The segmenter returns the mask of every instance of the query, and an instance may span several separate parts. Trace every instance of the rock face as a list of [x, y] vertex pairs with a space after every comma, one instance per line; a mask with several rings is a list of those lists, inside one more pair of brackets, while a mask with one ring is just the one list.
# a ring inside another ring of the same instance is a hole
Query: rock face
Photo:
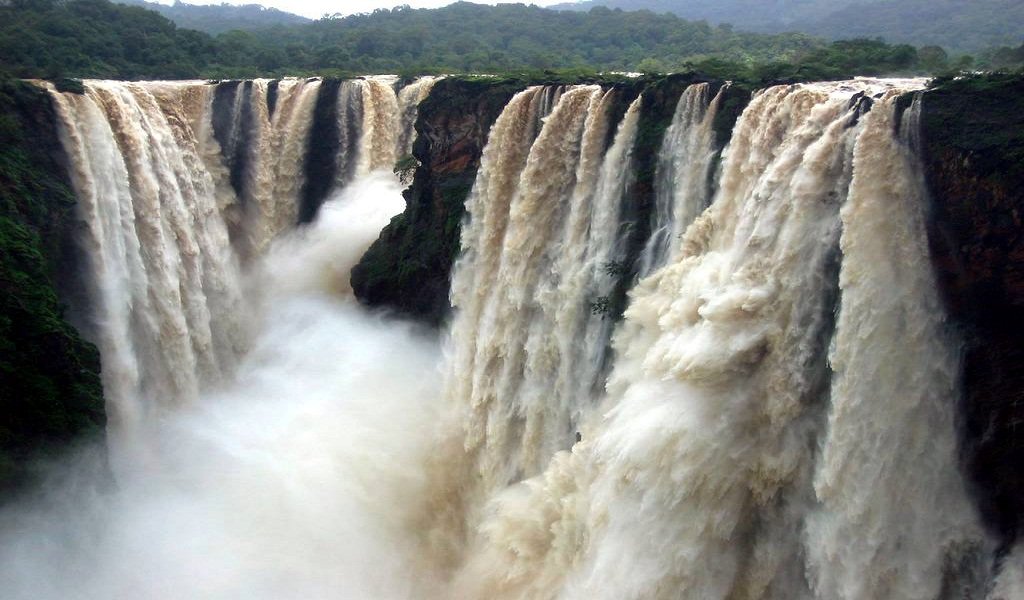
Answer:
[[25, 83], [0, 80], [0, 492], [17, 486], [33, 475], [35, 462], [46, 459], [87, 434], [101, 435], [105, 422], [98, 350], [83, 340], [66, 319], [56, 286], [61, 285], [60, 296], [74, 293], [79, 253], [73, 242], [78, 224], [74, 209], [75, 201], [64, 174], [63, 155], [55, 127], [55, 116], [48, 95]]
[[520, 82], [492, 82], [487, 80], [447, 79], [436, 84], [427, 100], [420, 107], [420, 117], [416, 126], [418, 136], [413, 153], [421, 165], [416, 171], [412, 186], [404, 192], [407, 210], [392, 220], [352, 272], [351, 283], [357, 297], [366, 304], [387, 307], [399, 313], [436, 325], [441, 323], [450, 310], [448, 290], [451, 270], [458, 251], [465, 200], [473, 184], [490, 127], [513, 95], [526, 86]]
[[962, 404], [960, 411], [965, 465], [987, 524], [1001, 536], [1007, 547], [1020, 536], [1024, 523], [1024, 345], [1024, 190], [1024, 78], [1017, 76], [991, 76], [939, 83], [924, 95], [922, 107], [924, 156], [933, 205], [929, 235], [939, 284], [951, 316], [965, 338]]

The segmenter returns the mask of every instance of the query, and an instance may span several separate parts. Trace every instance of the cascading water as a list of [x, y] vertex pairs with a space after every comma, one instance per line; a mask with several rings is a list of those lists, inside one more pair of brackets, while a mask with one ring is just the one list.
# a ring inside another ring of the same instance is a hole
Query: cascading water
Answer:
[[[83, 245], [90, 257], [92, 296], [96, 311], [96, 338], [104, 360], [103, 377], [113, 438], [134, 436], [143, 423], [154, 419], [153, 410], [196, 401], [203, 382], [214, 383], [230, 373], [245, 343], [239, 273], [216, 200], [214, 181], [199, 154], [198, 141], [191, 132], [186, 115], [161, 110], [154, 92], [179, 91], [190, 84], [129, 84], [88, 81], [85, 95], [54, 94], [62, 139], [72, 165], [70, 174], [88, 230]], [[135, 441], [111, 446], [136, 446]]]
[[[454, 280], [452, 298], [458, 312], [451, 334], [453, 360], [448, 375], [447, 393], [452, 402], [465, 409], [463, 426], [472, 434], [464, 448], [481, 477], [481, 486], [469, 493], [483, 497], [513, 482], [539, 472], [552, 454], [571, 445], [582, 400], [590, 397], [607, 341], [604, 319], [591, 313], [589, 302], [609, 284], [602, 265], [612, 258], [619, 227], [619, 208], [625, 189], [641, 104], [639, 99], [631, 103], [606, 154], [610, 106], [616, 94], [594, 85], [565, 89], [553, 102], [551, 88], [534, 88], [516, 96], [495, 125], [469, 205], [469, 222], [462, 235], [465, 253]], [[536, 123], [538, 98], [542, 109], [550, 101], [553, 107], [527, 153]]]
[[[683, 92], [657, 158], [653, 228], [621, 323], [604, 313], [627, 256], [634, 154], [648, 98], [594, 85], [531, 87], [515, 95], [492, 126], [470, 196], [450, 295], [455, 309], [446, 340], [365, 312], [352, 302], [347, 271], [403, 202], [391, 167], [410, 152], [417, 109], [436, 81], [427, 77], [396, 92], [393, 76], [347, 81], [292, 80], [213, 84], [85, 82], [85, 95], [52, 92], [83, 216], [96, 323], [115, 450], [136, 469], [115, 469], [116, 489], [61, 487], [44, 504], [0, 510], [0, 588], [14, 598], [110, 597], [659, 599], [1012, 599], [1023, 587], [1020, 551], [1006, 555], [996, 579], [987, 573], [992, 548], [980, 529], [958, 468], [954, 416], [959, 354], [938, 298], [925, 235], [925, 191], [916, 145], [920, 100], [900, 108], [922, 81], [869, 80], [774, 87], [757, 93], [736, 126], [714, 181], [715, 121], [723, 91], [698, 83]], [[310, 226], [294, 230], [319, 113], [330, 114], [333, 195]]]
[[[85, 95], [52, 92], [64, 145], [72, 165], [71, 176], [89, 232], [83, 243], [90, 257], [97, 340], [104, 358], [104, 388], [109, 402], [112, 438], [137, 435], [142, 424], [156, 420], [153, 409], [195, 402], [201, 391], [228, 381], [239, 358], [248, 347], [251, 302], [245, 302], [239, 261], [259, 257], [276, 237], [296, 224], [304, 163], [320, 81], [287, 79], [275, 82], [263, 80], [232, 84], [230, 101], [217, 103], [215, 86], [201, 82], [155, 83], [85, 82]], [[355, 175], [364, 179], [376, 170], [391, 169], [403, 123], [399, 121], [397, 96], [385, 77], [355, 83], [362, 95], [354, 145], [362, 163]], [[411, 104], [424, 97], [420, 92], [407, 102]], [[213, 114], [226, 106], [226, 114]]]
[[[414, 132], [414, 121], [408, 122], [406, 112], [412, 112], [414, 120], [420, 96], [419, 92], [405, 98], [406, 104], [401, 105], [393, 87], [398, 80], [393, 77], [375, 77], [342, 82], [338, 98], [338, 128], [341, 136], [337, 161], [336, 185], [343, 186], [376, 170], [393, 168], [401, 150], [398, 144], [412, 143]], [[418, 88], [432, 85], [429, 80], [409, 86]]]
[[[214, 132], [225, 157], [237, 199], [228, 209], [226, 216], [234, 234], [235, 243], [244, 259], [259, 255], [274, 237], [289, 228], [297, 219], [299, 196], [304, 180], [303, 169], [320, 81], [289, 79], [275, 81], [261, 80], [224, 84], [223, 92], [219, 87], [216, 94], [232, 95], [209, 108], [224, 110], [209, 116], [214, 124]], [[215, 161], [209, 168], [216, 170], [218, 166]]]
[[[915, 152], [920, 106], [918, 97], [902, 117], [903, 135], [895, 137], [895, 109], [890, 91], [866, 117], [854, 154], [854, 176], [848, 199], [841, 212], [843, 265], [840, 275], [842, 306], [829, 359], [832, 368], [831, 411], [813, 486], [820, 505], [809, 521], [807, 551], [819, 597], [932, 599], [940, 596], [946, 563], [979, 543], [980, 536], [957, 464], [957, 443], [953, 418], [957, 389], [958, 347], [944, 326], [944, 316], [928, 254], [924, 212], [925, 182]], [[969, 590], [950, 590], [949, 597], [970, 597]], [[899, 288], [902, 294], [885, 293]], [[920, 506], [931, 506], [923, 515]]]
[[398, 94], [398, 101], [401, 123], [396, 144], [396, 157], [401, 158], [411, 155], [415, 138], [415, 123], [417, 119], [420, 104], [428, 97], [434, 86], [441, 79], [438, 77], [424, 76], [403, 87]]
[[277, 83], [274, 110], [270, 112], [267, 100], [269, 81], [257, 80], [252, 83], [252, 112], [251, 133], [247, 149], [249, 153], [249, 179], [245, 183], [240, 201], [244, 215], [243, 231], [248, 235], [248, 255], [260, 255], [274, 238], [294, 225], [297, 219], [299, 196], [302, 186], [305, 154], [308, 146], [313, 111], [320, 85], [319, 80], [283, 80]]
[[711, 188], [710, 173], [716, 153], [714, 123], [725, 87], [720, 87], [714, 98], [710, 98], [711, 84], [703, 83], [688, 87], [681, 96], [659, 152], [655, 185], [656, 203], [652, 233], [641, 256], [640, 274], [646, 275], [674, 258], [679, 250], [679, 242], [686, 229], [706, 207], [710, 201]]
[[[861, 81], [773, 88], [757, 95], [740, 120], [726, 154], [716, 201], [687, 231], [676, 257], [637, 286], [614, 344], [616, 355], [606, 398], [570, 451], [556, 454], [544, 473], [493, 496], [454, 583], [460, 598], [937, 598], [971, 590], [976, 576], [952, 568], [984, 543], [958, 471], [952, 420], [956, 347], [946, 337], [927, 258], [923, 224], [923, 189], [913, 153], [893, 132], [895, 98], [920, 83]], [[488, 411], [516, 415], [517, 395], [493, 394]], [[492, 438], [495, 425], [469, 421], [467, 439]], [[944, 507], [922, 518], [903, 513], [929, 504], [942, 497]], [[886, 287], [902, 286], [889, 308], [872, 301]], [[893, 228], [893, 248], [877, 237]], [[841, 297], [838, 324], [831, 319], [837, 297]], [[524, 255], [507, 253], [502, 260], [524, 260]], [[452, 367], [471, 372], [479, 362]]]

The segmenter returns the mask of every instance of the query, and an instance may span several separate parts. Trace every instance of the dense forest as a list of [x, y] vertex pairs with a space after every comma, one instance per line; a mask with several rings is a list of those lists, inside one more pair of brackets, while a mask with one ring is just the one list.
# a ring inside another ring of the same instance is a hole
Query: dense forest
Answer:
[[[624, 71], [662, 72], [697, 69], [725, 77], [759, 80], [827, 78], [861, 75], [936, 73], [974, 65], [971, 59], [951, 59], [941, 48], [892, 45], [869, 39], [831, 43], [802, 34], [753, 34], [644, 11], [628, 12], [599, 8], [587, 13], [557, 12], [521, 5], [489, 6], [461, 3], [435, 10], [401, 8], [289, 26], [277, 25], [262, 31], [232, 30], [215, 36], [177, 26], [170, 20], [145, 8], [112, 3], [106, 0], [13, 0], [0, 7], [0, 54], [4, 73], [18, 77], [94, 77], [128, 79], [163, 78], [231, 78], [306, 74], [340, 76], [385, 72], [403, 73], [460, 72], [498, 73], [529, 70]], [[999, 67], [1017, 65], [1019, 49], [1005, 48], [999, 55]]]
[[714, 24], [728, 23], [745, 30], [772, 33], [797, 31], [833, 39], [847, 39], [859, 37], [881, 38], [892, 43], [906, 43], [920, 46], [939, 45], [954, 53], [976, 53], [992, 47], [1019, 45], [1024, 37], [1024, 4], [1018, 0], [765, 0], [586, 0], [555, 5], [551, 9], [585, 11], [598, 7], [628, 10], [648, 10], [658, 13], [671, 13], [686, 19], [706, 20]]
[[823, 42], [804, 35], [765, 35], [744, 33], [644, 12], [558, 13], [518, 4], [494, 7], [461, 3], [435, 10], [401, 8], [295, 26], [279, 26], [257, 33], [236, 30], [215, 36], [180, 28], [155, 12], [100, 0], [57, 1], [51, 0], [14, 0], [0, 10], [0, 52], [8, 69], [17, 76], [79, 76], [133, 78], [162, 77], [234, 77], [284, 73], [361, 73], [391, 71], [498, 71], [521, 68], [638, 69], [647, 58], [669, 67], [709, 57], [745, 62], [788, 59], [823, 46]]

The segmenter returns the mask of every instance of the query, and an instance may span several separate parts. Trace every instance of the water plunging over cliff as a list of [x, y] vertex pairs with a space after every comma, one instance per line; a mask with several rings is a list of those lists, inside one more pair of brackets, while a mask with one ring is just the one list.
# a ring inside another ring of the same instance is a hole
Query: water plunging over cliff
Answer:
[[478, 454], [483, 484], [489, 492], [527, 474], [536, 474], [554, 452], [571, 444], [582, 398], [590, 398], [607, 340], [601, 337], [603, 316], [591, 314], [590, 303], [607, 285], [604, 265], [614, 257], [619, 214], [641, 101], [632, 102], [606, 155], [610, 98], [616, 93], [585, 85], [562, 92], [530, 148], [538, 100], [550, 91], [535, 87], [516, 96], [495, 126], [470, 203], [469, 223], [463, 234], [464, 257], [453, 282], [453, 302], [459, 310], [451, 335], [455, 355], [449, 376], [449, 395], [470, 408], [468, 430], [488, 433], [467, 441], [467, 451]]
[[[772, 88], [757, 95], [736, 126], [713, 204], [689, 227], [665, 266], [638, 284], [614, 341], [614, 366], [600, 410], [589, 409], [595, 399], [567, 408], [558, 426], [529, 435], [531, 414], [520, 400], [530, 373], [517, 357], [507, 388], [502, 389], [513, 349], [500, 348], [461, 364], [456, 333], [453, 369], [465, 380], [486, 382], [490, 387], [449, 387], [471, 416], [464, 424], [466, 450], [504, 444], [500, 459], [478, 459], [476, 478], [491, 489], [518, 476], [523, 482], [463, 510], [485, 514], [479, 526], [470, 521], [468, 559], [455, 578], [459, 597], [516, 598], [935, 598], [954, 593], [980, 595], [978, 573], [955, 570], [985, 545], [958, 469], [954, 426], [956, 345], [947, 335], [927, 258], [922, 179], [913, 147], [915, 106], [902, 116], [906, 134], [897, 136], [895, 98], [920, 83], [860, 81]], [[507, 448], [510, 430], [531, 447], [563, 447], [539, 476]], [[525, 332], [540, 312], [525, 301], [501, 318], [527, 320], [515, 330]], [[506, 241], [491, 264], [537, 260]], [[707, 104], [695, 101], [688, 127], [700, 138]], [[572, 445], [565, 432], [576, 423], [565, 414], [582, 414], [582, 440]], [[529, 229], [547, 228], [554, 219], [546, 212]], [[462, 271], [485, 265], [478, 258], [460, 263]], [[702, 152], [694, 171], [707, 173]], [[498, 275], [495, 286], [518, 285]], [[575, 149], [577, 133], [561, 142]], [[938, 497], [942, 506], [921, 514]]]
[[[104, 359], [103, 375], [114, 440], [157, 418], [160, 409], [194, 402], [201, 391], [227, 382], [251, 338], [252, 302], [246, 302], [239, 262], [258, 258], [275, 238], [297, 224], [307, 148], [317, 141], [310, 130], [321, 81], [288, 79], [279, 81], [260, 80], [213, 85], [200, 82], [168, 83], [85, 82], [86, 94], [53, 93], [64, 145], [72, 164], [71, 177], [87, 227], [83, 247], [88, 252], [96, 337]], [[338, 111], [341, 117], [355, 116], [355, 123], [341, 122], [339, 129], [354, 132], [352, 179], [338, 180], [338, 189], [377, 170], [392, 170], [401, 138], [412, 139], [411, 122], [400, 120], [393, 79], [373, 78], [340, 84], [360, 92], [358, 111]], [[412, 113], [432, 78], [406, 95], [404, 110]], [[339, 103], [349, 101], [349, 94], [340, 94]]]
[[714, 98], [710, 98], [710, 84], [703, 83], [689, 86], [680, 97], [672, 122], [665, 134], [658, 157], [656, 184], [656, 205], [652, 233], [642, 254], [640, 273], [646, 275], [675, 257], [678, 252], [681, 238], [686, 229], [706, 207], [710, 200], [711, 188], [710, 172], [715, 154], [715, 134], [713, 126], [725, 86], [721, 87]]
[[[990, 576], [992, 545], [982, 531], [960, 472], [954, 414], [960, 357], [936, 290], [925, 231], [926, 193], [917, 148], [921, 80], [870, 80], [779, 86], [756, 92], [722, 150], [715, 126], [728, 86], [694, 82], [668, 104], [656, 163], [642, 163], [653, 95], [628, 85], [533, 86], [514, 94], [493, 124], [469, 195], [450, 292], [454, 312], [444, 339], [355, 306], [347, 277], [353, 263], [403, 203], [391, 167], [410, 152], [418, 108], [437, 81], [428, 77], [400, 89], [392, 76], [346, 81], [297, 80], [206, 83], [87, 82], [85, 95], [52, 92], [83, 218], [97, 340], [102, 352], [115, 458], [133, 468], [115, 469], [116, 489], [82, 494], [63, 489], [47, 504], [0, 511], [0, 587], [19, 597], [401, 598], [831, 600], [998, 598], [1020, 590], [1020, 551], [1009, 555], [997, 580]], [[649, 167], [652, 207], [637, 210], [641, 171]], [[609, 305], [622, 287], [631, 289], [621, 321]], [[635, 241], [641, 218], [650, 239]]]

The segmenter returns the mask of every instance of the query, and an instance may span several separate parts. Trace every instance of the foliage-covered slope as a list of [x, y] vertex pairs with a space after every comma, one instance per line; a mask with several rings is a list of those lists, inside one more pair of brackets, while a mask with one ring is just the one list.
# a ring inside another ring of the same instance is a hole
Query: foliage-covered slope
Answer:
[[57, 144], [50, 101], [38, 90], [24, 83], [0, 80], [0, 489], [16, 484], [30, 473], [32, 462], [56, 452], [81, 435], [101, 432], [105, 422], [97, 349], [83, 340], [66, 321], [54, 287], [57, 272], [70, 269], [74, 259], [68, 243], [73, 237], [75, 199], [63, 181], [63, 170], [52, 157]]
[[937, 45], [953, 51], [976, 52], [994, 46], [1018, 46], [1024, 39], [1024, 2], [1018, 0], [882, 0], [847, 7], [797, 29], [835, 39], [857, 37], [881, 37], [888, 41], [924, 45]]
[[686, 19], [706, 20], [714, 24], [728, 23], [746, 29], [800, 29], [799, 23], [826, 16], [835, 10], [854, 3], [859, 0], [584, 0], [560, 3], [549, 7], [556, 10], [588, 11], [598, 6], [628, 11], [647, 10], [659, 13], [671, 13]]
[[756, 80], [834, 78], [852, 75], [935, 73], [950, 67], [941, 48], [919, 55], [912, 46], [894, 46], [868, 40], [829, 44], [803, 34], [767, 35], [745, 33], [649, 12], [628, 12], [597, 9], [588, 13], [558, 12], [525, 5], [490, 6], [461, 3], [435, 10], [402, 8], [252, 32], [235, 30], [215, 36], [180, 28], [156, 13], [103, 0], [16, 0], [0, 9], [0, 54], [9, 73], [21, 77], [92, 77], [126, 79], [197, 78], [242, 78], [259, 76], [308, 75], [348, 76], [371, 73], [481, 72], [502, 73], [549, 69], [588, 71], [640, 70], [646, 72], [688, 71], [694, 68], [725, 78], [752, 78]]
[[202, 33], [178, 28], [169, 20], [150, 10], [110, 3], [106, 0], [83, 0], [68, 2], [49, 0], [13, 0], [9, 6], [0, 6], [0, 65], [14, 75], [24, 77], [56, 77], [64, 75], [128, 79], [153, 78], [182, 78], [198, 76], [216, 50], [213, 39]]

